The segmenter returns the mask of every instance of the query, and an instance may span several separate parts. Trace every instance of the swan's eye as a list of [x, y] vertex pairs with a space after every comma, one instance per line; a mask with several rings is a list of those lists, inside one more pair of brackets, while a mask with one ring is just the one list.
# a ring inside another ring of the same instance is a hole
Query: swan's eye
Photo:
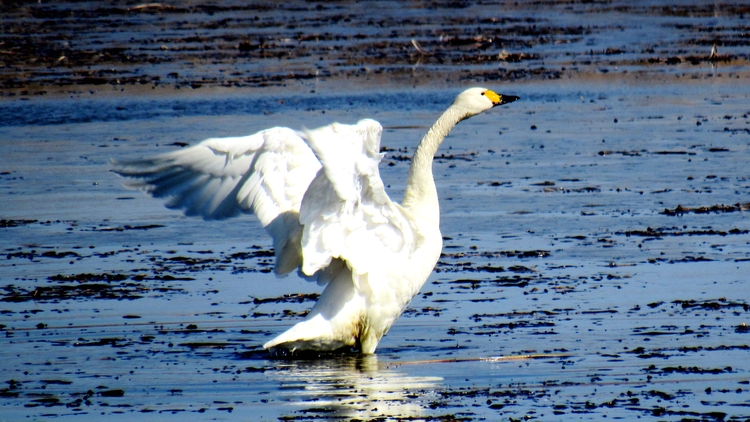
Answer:
[[481, 91], [481, 95], [484, 96], [485, 94], [484, 90], [482, 93]]

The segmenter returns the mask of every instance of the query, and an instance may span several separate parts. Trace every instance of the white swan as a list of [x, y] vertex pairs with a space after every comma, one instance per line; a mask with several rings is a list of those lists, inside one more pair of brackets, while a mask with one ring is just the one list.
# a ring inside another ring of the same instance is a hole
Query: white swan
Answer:
[[430, 275], [441, 253], [442, 239], [439, 227], [439, 203], [432, 172], [433, 158], [443, 140], [458, 122], [499, 105], [518, 100], [517, 96], [501, 95], [483, 88], [471, 88], [461, 93], [430, 129], [419, 144], [412, 160], [402, 205], [392, 202], [386, 194], [379, 174], [381, 125], [374, 120], [362, 120], [354, 125], [333, 124], [302, 133], [286, 128], [271, 128], [246, 137], [208, 139], [194, 146], [148, 159], [130, 162], [113, 162], [115, 173], [136, 179], [126, 185], [144, 190], [156, 197], [168, 197], [167, 206], [209, 219], [222, 219], [244, 213], [254, 213], [273, 238], [276, 258], [275, 272], [280, 276], [297, 268], [326, 288], [305, 319], [264, 345], [266, 349], [325, 351], [356, 347], [364, 354], [372, 354], [380, 341]]

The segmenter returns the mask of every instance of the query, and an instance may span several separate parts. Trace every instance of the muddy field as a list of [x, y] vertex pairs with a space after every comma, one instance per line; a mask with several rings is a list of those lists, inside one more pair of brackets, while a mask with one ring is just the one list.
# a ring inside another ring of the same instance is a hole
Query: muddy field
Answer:
[[[409, 421], [498, 420], [750, 420], [750, 173], [750, 7], [741, 2], [534, 2], [424, 2], [244, 4], [191, 1], [178, 4], [125, 2], [2, 3], [0, 46], [0, 420], [405, 420]], [[297, 128], [374, 118], [384, 126], [382, 176], [393, 199], [401, 199], [411, 153], [424, 132], [460, 90], [478, 84], [522, 99], [460, 124], [445, 142], [433, 167], [441, 199], [444, 253], [427, 284], [370, 357], [342, 356], [289, 360], [271, 358], [260, 345], [298, 321], [316, 300], [320, 288], [293, 276], [278, 280], [272, 273], [272, 244], [252, 215], [215, 223], [187, 217], [140, 193], [126, 190], [109, 166], [109, 159], [137, 158], [180, 148], [209, 137], [242, 135], [279, 125]]]

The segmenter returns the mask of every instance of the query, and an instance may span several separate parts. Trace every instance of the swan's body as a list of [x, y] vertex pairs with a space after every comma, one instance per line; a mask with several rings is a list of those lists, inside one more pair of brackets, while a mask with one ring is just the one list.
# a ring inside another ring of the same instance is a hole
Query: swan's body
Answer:
[[334, 124], [302, 133], [285, 128], [273, 128], [245, 137], [208, 139], [195, 146], [142, 161], [115, 164], [116, 173], [139, 179], [129, 185], [143, 189], [157, 197], [169, 197], [168, 207], [184, 209], [187, 215], [200, 215], [207, 219], [220, 219], [253, 212], [273, 237], [276, 257], [275, 273], [282, 275], [296, 269], [326, 287], [318, 301], [304, 320], [264, 345], [268, 349], [330, 351], [345, 347], [359, 347], [362, 353], [373, 354], [378, 343], [420, 289], [434, 268], [442, 249], [442, 239], [439, 227], [439, 204], [432, 173], [432, 160], [441, 142], [458, 122], [498, 105], [514, 101], [519, 97], [499, 95], [483, 88], [472, 88], [461, 93], [427, 133], [419, 145], [412, 160], [402, 206], [389, 199], [379, 175], [381, 125], [373, 120], [361, 120], [355, 125]]

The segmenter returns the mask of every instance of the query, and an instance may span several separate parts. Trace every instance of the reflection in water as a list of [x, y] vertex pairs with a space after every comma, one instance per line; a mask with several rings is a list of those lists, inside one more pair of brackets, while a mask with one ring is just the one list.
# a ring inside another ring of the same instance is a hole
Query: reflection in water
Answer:
[[366, 419], [377, 417], [417, 416], [421, 414], [429, 401], [435, 400], [430, 396], [443, 379], [439, 377], [428, 377], [410, 376], [396, 370], [378, 364], [377, 356], [348, 356], [322, 360], [303, 360], [279, 362], [273, 374], [280, 379], [280, 395], [292, 405], [299, 408], [294, 411], [309, 413], [324, 413], [331, 417], [346, 417]]

